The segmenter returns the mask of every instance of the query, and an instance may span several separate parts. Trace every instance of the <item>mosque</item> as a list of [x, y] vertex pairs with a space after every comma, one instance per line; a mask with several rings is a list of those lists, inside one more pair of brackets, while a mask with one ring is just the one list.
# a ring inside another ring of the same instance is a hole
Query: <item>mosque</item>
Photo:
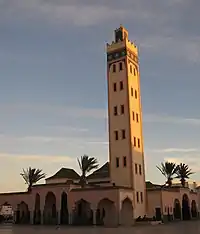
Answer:
[[109, 161], [107, 163], [87, 177], [88, 185], [83, 188], [80, 187], [79, 182], [80, 177], [75, 170], [68, 168], [62, 168], [54, 175], [46, 179], [46, 183], [33, 186], [31, 192], [10, 193], [0, 194], [0, 205], [7, 204], [11, 205], [14, 211], [15, 223], [26, 224], [93, 225], [115, 226], [122, 225], [133, 225], [139, 217], [154, 217], [158, 220], [178, 220], [196, 218], [199, 216], [199, 207], [200, 199], [198, 186], [192, 189], [177, 186], [170, 188], [165, 188], [160, 185], [156, 185], [145, 181], [145, 171], [142, 116], [139, 61], [138, 48], [133, 42], [129, 40], [128, 32], [122, 25], [114, 31], [114, 41], [106, 45], [107, 59], [108, 104], [109, 147]]

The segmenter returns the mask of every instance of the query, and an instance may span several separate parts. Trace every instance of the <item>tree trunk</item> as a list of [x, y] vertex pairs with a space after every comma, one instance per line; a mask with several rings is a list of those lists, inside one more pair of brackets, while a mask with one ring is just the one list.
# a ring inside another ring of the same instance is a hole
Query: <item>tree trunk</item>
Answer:
[[86, 184], [86, 179], [84, 175], [82, 175], [80, 179], [80, 182], [81, 188], [84, 188]]
[[28, 187], [28, 192], [31, 192], [32, 190], [32, 186], [30, 184]]
[[167, 183], [170, 188], [172, 185], [172, 180], [170, 179], [168, 179]]
[[185, 186], [185, 179], [183, 177], [181, 180], [182, 187], [184, 188]]

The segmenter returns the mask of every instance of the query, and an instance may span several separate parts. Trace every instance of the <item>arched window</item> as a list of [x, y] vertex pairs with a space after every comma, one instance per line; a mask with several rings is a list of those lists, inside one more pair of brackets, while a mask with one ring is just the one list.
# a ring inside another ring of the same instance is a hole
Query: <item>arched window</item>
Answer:
[[137, 99], [138, 98], [137, 91], [136, 89], [135, 91], [135, 99]]
[[116, 64], [113, 64], [113, 73], [117, 72], [116, 71]]
[[132, 73], [132, 65], [130, 65], [130, 73]]
[[123, 63], [121, 61], [119, 64], [119, 70], [122, 71], [123, 69]]

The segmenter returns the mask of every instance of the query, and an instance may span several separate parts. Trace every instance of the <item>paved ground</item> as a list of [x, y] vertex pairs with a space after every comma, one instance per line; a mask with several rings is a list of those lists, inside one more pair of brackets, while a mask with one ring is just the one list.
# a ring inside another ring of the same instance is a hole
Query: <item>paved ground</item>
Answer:
[[32, 234], [67, 234], [118, 234], [153, 234], [180, 234], [178, 233], [185, 234], [200, 234], [200, 221], [187, 221], [189, 222], [184, 222], [165, 224], [164, 225], [150, 226], [137, 227], [125, 228], [120, 227], [118, 228], [78, 228], [72, 227], [74, 228], [68, 228], [62, 227], [59, 229], [54, 228], [56, 227], [42, 227], [26, 226], [28, 227], [22, 226], [0, 226], [0, 234], [21, 234], [25, 233]]

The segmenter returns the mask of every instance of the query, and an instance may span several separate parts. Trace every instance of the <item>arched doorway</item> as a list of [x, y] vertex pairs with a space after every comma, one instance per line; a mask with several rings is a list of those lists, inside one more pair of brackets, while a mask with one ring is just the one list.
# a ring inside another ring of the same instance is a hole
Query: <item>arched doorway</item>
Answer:
[[28, 206], [25, 202], [22, 201], [21, 203], [17, 205], [17, 220], [16, 220], [18, 224], [29, 224], [30, 222], [30, 212]]
[[67, 225], [68, 223], [68, 206], [67, 195], [64, 191], [61, 196], [61, 216], [60, 214], [61, 219], [60, 221], [61, 225]]
[[188, 194], [184, 194], [182, 200], [182, 216], [183, 220], [190, 220], [190, 210], [189, 203], [189, 199], [187, 195]]
[[35, 197], [35, 202], [34, 217], [34, 224], [39, 225], [37, 224], [41, 224], [41, 217], [40, 202], [40, 195], [37, 193]]
[[133, 225], [133, 210], [132, 201], [128, 198], [127, 198], [122, 202], [121, 215], [120, 213], [121, 217], [121, 225], [129, 226]]
[[180, 203], [178, 199], [175, 199], [174, 204], [173, 215], [174, 213], [174, 219], [180, 220], [181, 218], [181, 207]]
[[76, 225], [92, 225], [93, 223], [93, 213], [90, 207], [90, 203], [88, 202], [83, 199], [82, 199], [77, 202], [76, 202], [75, 206], [75, 210], [73, 212], [73, 224]]
[[196, 218], [197, 216], [197, 210], [196, 201], [194, 200], [192, 200], [191, 205], [191, 212], [192, 218]]
[[57, 217], [56, 202], [56, 198], [53, 192], [48, 192], [45, 199], [44, 216], [44, 224], [51, 225], [49, 224], [53, 225], [57, 224]]
[[98, 203], [96, 219], [98, 224], [104, 225], [107, 226], [116, 226], [117, 224], [117, 218], [116, 209], [113, 201], [110, 200], [106, 198], [99, 201], [101, 202]]

